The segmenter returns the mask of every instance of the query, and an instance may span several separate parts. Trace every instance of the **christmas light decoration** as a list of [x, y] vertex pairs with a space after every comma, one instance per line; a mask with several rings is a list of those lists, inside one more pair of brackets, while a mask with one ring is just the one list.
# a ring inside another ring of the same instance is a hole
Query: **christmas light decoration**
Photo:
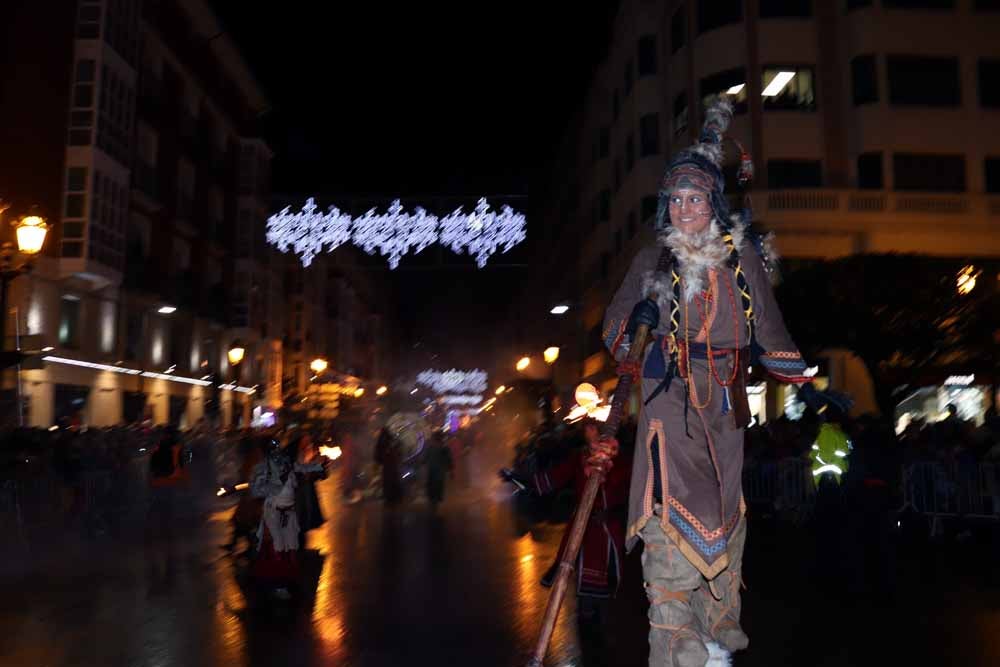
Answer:
[[385, 214], [378, 214], [374, 207], [357, 219], [333, 206], [326, 213], [318, 212], [314, 198], [308, 198], [300, 213], [291, 213], [290, 206], [267, 218], [266, 241], [282, 252], [293, 251], [307, 268], [318, 254], [331, 251], [350, 240], [369, 254], [379, 253], [387, 258], [391, 270], [397, 268], [402, 257], [410, 252], [418, 253], [437, 241], [460, 254], [465, 252], [474, 257], [479, 268], [483, 268], [491, 255], [498, 251], [506, 252], [526, 239], [526, 217], [505, 204], [499, 213], [492, 211], [485, 198], [480, 198], [474, 210], [467, 214], [460, 207], [442, 219], [417, 206], [412, 214], [405, 212], [399, 200], [393, 200]]
[[423, 208], [417, 207], [413, 215], [404, 212], [398, 199], [390, 205], [387, 215], [376, 215], [373, 207], [361, 217], [354, 221], [353, 242], [371, 255], [377, 247], [381, 254], [388, 257], [390, 269], [397, 268], [400, 258], [409, 252], [412, 246], [417, 254], [438, 239], [437, 225], [438, 221], [436, 217], [428, 214]]
[[459, 371], [455, 369], [445, 371], [425, 370], [417, 376], [417, 383], [433, 390], [438, 394], [483, 394], [487, 388], [487, 373], [481, 370], [465, 371]]
[[443, 245], [447, 245], [455, 252], [460, 254], [464, 250], [475, 257], [478, 267], [483, 269], [489, 257], [501, 247], [501, 252], [506, 252], [526, 238], [526, 220], [524, 215], [513, 211], [509, 206], [504, 206], [499, 215], [491, 210], [485, 198], [480, 198], [473, 213], [466, 215], [459, 208], [441, 220], [440, 240]]
[[447, 405], [478, 405], [482, 403], [483, 399], [483, 395], [445, 395], [440, 398], [440, 403]]

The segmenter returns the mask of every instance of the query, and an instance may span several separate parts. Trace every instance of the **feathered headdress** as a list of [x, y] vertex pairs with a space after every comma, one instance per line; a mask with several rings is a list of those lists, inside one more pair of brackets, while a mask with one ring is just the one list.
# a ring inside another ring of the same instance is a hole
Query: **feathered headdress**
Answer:
[[669, 199], [672, 192], [680, 187], [688, 187], [708, 192], [716, 218], [723, 229], [728, 229], [730, 225], [729, 206], [725, 196], [725, 179], [722, 169], [724, 155], [723, 142], [728, 137], [740, 148], [740, 164], [738, 179], [741, 185], [752, 179], [753, 169], [751, 157], [736, 140], [725, 134], [733, 118], [733, 107], [727, 96], [721, 95], [712, 100], [707, 109], [699, 140], [694, 145], [678, 152], [669, 162], [661, 184], [656, 220], [656, 231], [662, 231], [669, 223]]

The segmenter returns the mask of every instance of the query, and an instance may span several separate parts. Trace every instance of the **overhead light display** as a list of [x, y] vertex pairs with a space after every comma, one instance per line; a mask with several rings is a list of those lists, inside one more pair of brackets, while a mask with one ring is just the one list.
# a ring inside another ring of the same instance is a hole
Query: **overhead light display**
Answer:
[[453, 369], [446, 371], [426, 370], [417, 375], [417, 384], [422, 385], [432, 390], [437, 394], [483, 394], [487, 389], [487, 373], [481, 370], [463, 371]]
[[485, 198], [480, 198], [472, 212], [466, 214], [461, 207], [441, 219], [418, 206], [413, 213], [405, 212], [399, 200], [393, 200], [386, 213], [379, 214], [374, 207], [357, 219], [333, 206], [326, 212], [318, 212], [314, 198], [309, 198], [299, 213], [292, 213], [289, 206], [267, 219], [266, 240], [282, 252], [292, 251], [307, 268], [315, 257], [324, 252], [329, 252], [349, 241], [369, 254], [379, 253], [387, 258], [391, 270], [397, 268], [402, 257], [412, 252], [419, 253], [432, 243], [439, 242], [459, 254], [466, 253], [475, 258], [478, 268], [484, 268], [490, 256], [498, 252], [506, 252], [526, 239], [526, 217], [505, 204], [499, 212], [493, 211]]

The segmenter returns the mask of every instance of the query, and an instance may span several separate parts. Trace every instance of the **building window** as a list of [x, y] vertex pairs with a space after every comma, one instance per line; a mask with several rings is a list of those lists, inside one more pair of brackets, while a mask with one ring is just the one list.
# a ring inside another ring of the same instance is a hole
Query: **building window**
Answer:
[[706, 107], [713, 97], [723, 93], [728, 94], [737, 114], [747, 112], [747, 106], [746, 73], [744, 68], [735, 68], [730, 70], [722, 71], [701, 79], [700, 84], [700, 95], [703, 103]]
[[81, 257], [85, 231], [85, 224], [87, 216], [87, 204], [86, 206], [88, 171], [87, 167], [67, 167], [66, 190], [63, 213], [61, 257]]
[[75, 349], [79, 347], [79, 333], [80, 301], [79, 297], [68, 295], [64, 295], [60, 302], [60, 314], [58, 334], [59, 345], [66, 348]]
[[659, 154], [660, 150], [659, 131], [659, 116], [655, 113], [643, 115], [640, 119], [640, 156], [645, 157]]
[[821, 162], [817, 160], [799, 160], [768, 160], [767, 164], [768, 176], [768, 188], [773, 190], [803, 188], [817, 188], [822, 187], [822, 173]]
[[655, 75], [657, 72], [657, 62], [656, 39], [655, 35], [642, 35], [638, 42], [638, 77], [642, 77]]
[[811, 111], [816, 111], [815, 77], [813, 67], [805, 67], [764, 66], [762, 76], [762, 102], [764, 110], [788, 110]]
[[742, 19], [742, 10], [743, 0], [704, 0], [697, 3], [698, 11], [698, 34], [730, 24], [739, 23]]
[[620, 94], [619, 90], [617, 88], [613, 91], [612, 102], [612, 109], [613, 121], [616, 121], [618, 119], [620, 112], [620, 107], [621, 103]]
[[603, 159], [608, 157], [610, 152], [610, 128], [606, 127], [602, 127], [598, 129], [597, 144], [597, 159]]
[[966, 191], [965, 158], [961, 155], [906, 154], [898, 153], [893, 155], [894, 190], [907, 191], [962, 192]]
[[626, 62], [624, 70], [624, 93], [626, 97], [632, 92], [634, 76], [633, 74], [634, 64], [632, 60]]
[[687, 19], [685, 9], [682, 5], [673, 15], [671, 21], [671, 53], [675, 54], [686, 44], [687, 26]]
[[635, 157], [634, 134], [630, 133], [626, 139], [625, 148], [625, 169], [626, 173], [630, 173], [634, 165]]
[[812, 16], [812, 0], [760, 0], [760, 9], [759, 14], [760, 18], [807, 18]]
[[92, 141], [92, 130], [94, 122], [94, 89], [96, 73], [96, 62], [91, 59], [82, 59], [76, 62], [74, 76], [74, 82], [68, 132], [68, 144], [73, 146], [90, 145]]
[[640, 217], [643, 223], [648, 221], [655, 217], [658, 205], [658, 197], [654, 195], [649, 195], [642, 198], [640, 204]]
[[857, 184], [859, 189], [871, 189], [880, 190], [884, 188], [883, 172], [882, 165], [882, 152], [874, 152], [859, 155], [857, 160], [858, 172]]
[[987, 157], [984, 163], [985, 175], [984, 188], [987, 193], [996, 194], [1000, 193], [1000, 157]]
[[955, 5], [955, 0], [882, 0], [883, 7], [887, 9], [918, 9], [943, 10], [954, 9]]
[[101, 13], [101, 0], [79, 0], [77, 12], [76, 35], [78, 39], [97, 39], [100, 35]]
[[853, 102], [855, 106], [875, 102], [879, 100], [876, 61], [875, 55], [862, 55], [851, 59], [851, 65], [853, 96]]
[[978, 63], [978, 81], [980, 105], [984, 107], [993, 108], [1000, 107], [1000, 60], [993, 60], [981, 59]]
[[948, 106], [958, 106], [961, 102], [959, 71], [958, 59], [953, 57], [936, 57], [901, 55], [890, 55], [886, 57], [889, 86], [889, 102], [895, 105]]
[[609, 189], [605, 189], [600, 192], [599, 201], [599, 218], [600, 222], [607, 222], [610, 220], [611, 202], [611, 193]]
[[673, 106], [673, 134], [676, 139], [688, 129], [688, 106], [686, 93], [680, 93], [674, 97]]

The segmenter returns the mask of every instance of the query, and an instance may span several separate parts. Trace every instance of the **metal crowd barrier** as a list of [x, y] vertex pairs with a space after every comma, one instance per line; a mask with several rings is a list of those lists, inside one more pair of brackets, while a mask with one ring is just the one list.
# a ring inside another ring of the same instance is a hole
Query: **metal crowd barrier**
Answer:
[[903, 507], [934, 517], [958, 517], [1000, 520], [1000, 465], [993, 463], [965, 464], [946, 464], [930, 462], [908, 464], [903, 470]]
[[812, 504], [815, 493], [815, 488], [812, 478], [809, 461], [801, 458], [789, 458], [776, 461], [755, 463], [745, 467], [743, 471], [743, 490], [745, 501], [752, 506], [767, 506], [776, 511], [808, 509]]

